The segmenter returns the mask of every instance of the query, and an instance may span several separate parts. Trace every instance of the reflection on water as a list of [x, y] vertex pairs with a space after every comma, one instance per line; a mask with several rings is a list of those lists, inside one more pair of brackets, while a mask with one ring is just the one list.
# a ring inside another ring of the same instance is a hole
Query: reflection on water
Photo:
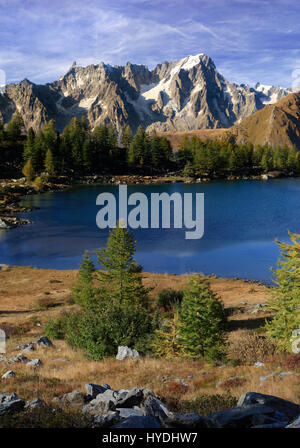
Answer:
[[[237, 277], [269, 281], [271, 277], [270, 266], [275, 265], [279, 250], [273, 239], [287, 240], [287, 229], [300, 233], [300, 179], [285, 179], [283, 180], [227, 182], [220, 181], [203, 184], [187, 185], [181, 184], [146, 186], [128, 186], [128, 194], [139, 191], [148, 195], [153, 192], [205, 193], [205, 226], [204, 237], [199, 240], [184, 240], [185, 229], [147, 229], [133, 231], [137, 241], [137, 261], [143, 265], [145, 271], [177, 273], [195, 272], [214, 273], [220, 276]], [[103, 191], [118, 192], [118, 186], [83, 186], [66, 191], [32, 196], [23, 201], [25, 205], [32, 205], [41, 208], [30, 213], [30, 217], [35, 224], [8, 231], [0, 231], [0, 263], [62, 269], [78, 267], [83, 252], [87, 249], [93, 250], [105, 246], [108, 232], [97, 228], [95, 218], [99, 209], [96, 205], [96, 196]]]

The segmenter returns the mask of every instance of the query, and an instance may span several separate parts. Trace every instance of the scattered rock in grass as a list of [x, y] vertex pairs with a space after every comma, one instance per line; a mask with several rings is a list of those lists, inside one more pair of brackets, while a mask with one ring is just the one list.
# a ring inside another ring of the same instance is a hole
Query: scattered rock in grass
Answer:
[[137, 359], [139, 358], [139, 354], [137, 350], [129, 348], [130, 347], [124, 346], [119, 346], [118, 348], [118, 352], [116, 358], [116, 359], [121, 361], [125, 359]]
[[256, 368], [262, 367], [266, 365], [262, 362], [259, 362], [259, 361], [255, 363], [254, 366]]
[[243, 376], [233, 376], [235, 377], [230, 377], [227, 379], [223, 381], [219, 381], [216, 385], [216, 388], [227, 388], [240, 386], [246, 382], [246, 378]]
[[27, 366], [38, 367], [42, 365], [42, 361], [38, 358], [34, 358], [36, 359], [33, 359], [28, 362], [27, 361]]
[[17, 394], [13, 392], [12, 394], [6, 394], [8, 393], [0, 394], [0, 404], [6, 402], [14, 401], [14, 400], [18, 399], [18, 395]]
[[11, 370], [10, 370], [6, 372], [2, 375], [1, 379], [2, 378], [3, 379], [7, 379], [12, 378], [16, 376], [15, 372]]
[[35, 348], [34, 343], [29, 343], [28, 345], [24, 347], [21, 351], [23, 353], [28, 353], [35, 350]]
[[31, 410], [36, 409], [40, 409], [45, 407], [46, 405], [46, 403], [42, 400], [39, 398], [37, 398], [31, 401], [27, 401], [25, 405], [24, 409], [29, 409]]
[[37, 344], [42, 347], [52, 347], [53, 345], [53, 344], [49, 338], [47, 337], [40, 337], [42, 338], [38, 339]]
[[271, 373], [260, 377], [260, 386], [262, 386], [265, 382], [268, 379], [273, 377], [277, 377], [280, 379], [284, 379], [285, 377], [293, 375], [293, 376], [297, 376], [298, 375], [294, 372], [273, 372]]
[[21, 399], [17, 399], [15, 400], [9, 401], [1, 403], [0, 406], [0, 416], [6, 415], [10, 415], [16, 412], [20, 411], [24, 408], [25, 402], [25, 401]]

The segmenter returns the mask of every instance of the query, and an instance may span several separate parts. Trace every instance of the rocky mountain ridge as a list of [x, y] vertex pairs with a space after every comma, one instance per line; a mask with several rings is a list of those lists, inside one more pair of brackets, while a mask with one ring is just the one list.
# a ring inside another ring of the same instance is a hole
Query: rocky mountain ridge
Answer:
[[275, 103], [291, 91], [286, 89], [258, 84], [253, 88], [243, 84], [239, 85], [230, 83], [218, 72], [212, 59], [203, 53], [176, 61], [159, 63], [152, 71], [147, 66], [128, 63], [124, 66], [113, 66], [102, 63], [81, 68], [74, 63], [63, 77], [57, 81], [43, 85], [37, 85], [26, 79], [19, 83], [6, 85], [0, 96], [0, 119], [7, 123], [16, 109], [22, 114], [26, 129], [30, 127], [38, 129], [49, 119], [55, 119], [58, 130], [62, 130], [72, 117], [86, 116], [92, 128], [103, 123], [111, 123], [119, 134], [127, 123], [135, 130], [140, 123], [149, 131], [184, 131], [194, 129], [217, 128], [228, 128], [261, 109], [267, 104]]

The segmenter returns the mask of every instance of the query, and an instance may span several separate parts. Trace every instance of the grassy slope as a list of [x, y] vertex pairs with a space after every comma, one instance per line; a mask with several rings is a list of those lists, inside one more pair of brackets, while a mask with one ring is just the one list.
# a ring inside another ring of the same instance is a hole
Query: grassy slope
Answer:
[[[300, 378], [296, 376], [283, 379], [273, 378], [267, 380], [264, 386], [259, 387], [259, 377], [276, 370], [279, 360], [275, 360], [258, 369], [252, 366], [224, 367], [212, 367], [201, 361], [177, 360], [173, 361], [145, 358], [138, 361], [129, 361], [119, 362], [114, 359], [108, 359], [100, 362], [88, 361], [80, 350], [73, 350], [62, 341], [54, 341], [54, 348], [40, 348], [27, 357], [39, 357], [43, 362], [43, 366], [36, 371], [23, 364], [15, 364], [11, 367], [17, 374], [16, 378], [8, 380], [0, 380], [0, 392], [17, 392], [20, 396], [30, 399], [39, 396], [49, 402], [53, 396], [65, 393], [75, 389], [84, 392], [84, 385], [88, 382], [109, 384], [114, 388], [149, 387], [158, 395], [174, 403], [182, 403], [202, 394], [230, 394], [237, 397], [246, 391], [254, 391], [277, 395], [300, 403]], [[41, 270], [28, 267], [14, 267], [0, 272], [0, 326], [4, 325], [12, 335], [7, 343], [7, 355], [12, 356], [18, 352], [16, 347], [17, 343], [25, 343], [43, 334], [43, 327], [37, 325], [62, 312], [74, 309], [76, 305], [72, 304], [70, 290], [76, 277], [76, 271]], [[238, 308], [242, 308], [241, 301], [251, 304], [267, 301], [268, 289], [263, 286], [238, 280], [210, 278], [211, 287], [223, 300], [226, 308], [236, 309], [230, 317], [232, 327], [229, 336], [229, 340], [238, 340], [243, 332], [242, 328], [255, 328], [263, 322], [265, 314], [244, 314], [238, 312]], [[158, 290], [166, 287], [181, 288], [187, 281], [189, 276], [179, 276], [163, 274], [145, 274], [144, 283], [154, 288], [151, 294], [153, 300]], [[217, 382], [233, 376], [245, 376], [245, 380], [242, 385], [237, 381], [227, 387], [216, 388]], [[0, 374], [9, 368], [5, 363], [0, 363]], [[179, 385], [177, 379], [184, 379], [188, 388]], [[39, 310], [40, 305], [56, 305], [47, 309]], [[68, 361], [62, 363], [61, 358]]]

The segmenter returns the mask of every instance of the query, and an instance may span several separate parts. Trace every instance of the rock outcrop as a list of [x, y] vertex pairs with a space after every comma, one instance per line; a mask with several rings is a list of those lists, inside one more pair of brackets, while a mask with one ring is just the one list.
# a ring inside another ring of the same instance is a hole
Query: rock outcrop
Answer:
[[[75, 390], [58, 397], [54, 397], [52, 401], [48, 406], [50, 413], [55, 414], [65, 411], [75, 413], [85, 419], [91, 427], [106, 428], [179, 428], [190, 429], [213, 428], [300, 428], [300, 409], [299, 405], [277, 397], [253, 392], [248, 392], [241, 396], [236, 407], [214, 413], [204, 417], [196, 413], [183, 414], [170, 411], [164, 403], [149, 389], [135, 387], [130, 390], [113, 390], [108, 384], [98, 385], [89, 383], [85, 386], [87, 395]], [[0, 416], [11, 415], [18, 412], [35, 412], [47, 407], [46, 403], [39, 398], [26, 402], [15, 393], [2, 393], [0, 397]]]

